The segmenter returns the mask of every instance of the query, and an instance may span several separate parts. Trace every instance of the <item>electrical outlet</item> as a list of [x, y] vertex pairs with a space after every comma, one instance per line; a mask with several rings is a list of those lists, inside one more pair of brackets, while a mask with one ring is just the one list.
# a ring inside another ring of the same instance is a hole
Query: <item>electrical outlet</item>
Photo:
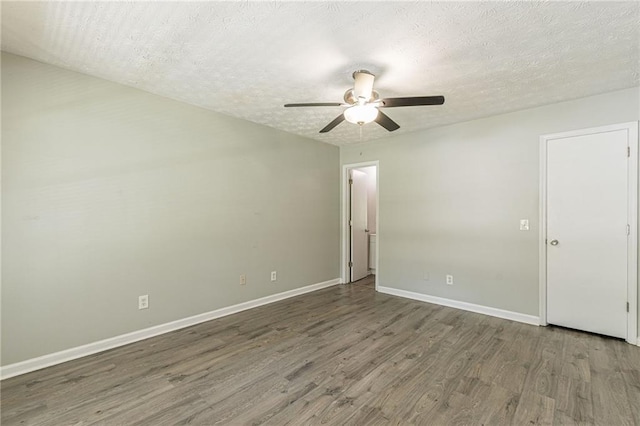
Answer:
[[449, 285], [453, 285], [454, 282], [453, 275], [446, 275], [446, 284]]
[[277, 279], [277, 271], [272, 271], [271, 274], [271, 281], [276, 281]]
[[140, 295], [138, 299], [138, 309], [140, 310], [149, 308], [149, 296], [147, 295]]
[[246, 276], [245, 274], [241, 274], [240, 277], [240, 285], [246, 285]]
[[518, 228], [522, 231], [529, 231], [530, 227], [529, 228], [529, 223], [528, 219], [521, 219], [520, 222], [520, 228]]

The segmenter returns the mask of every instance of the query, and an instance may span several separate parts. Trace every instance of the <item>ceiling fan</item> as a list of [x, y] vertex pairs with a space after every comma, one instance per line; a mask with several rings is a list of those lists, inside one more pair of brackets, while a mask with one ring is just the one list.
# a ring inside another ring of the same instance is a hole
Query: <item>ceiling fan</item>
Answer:
[[378, 108], [430, 105], [442, 105], [445, 100], [443, 96], [423, 96], [415, 97], [379, 98], [379, 93], [372, 89], [375, 76], [367, 70], [358, 70], [353, 73], [354, 82], [354, 88], [346, 90], [344, 97], [344, 103], [305, 103], [285, 104], [284, 107], [300, 107], [339, 106], [347, 108], [343, 112], [320, 131], [320, 133], [327, 133], [345, 120], [355, 124], [362, 125], [374, 121], [389, 131], [396, 131], [400, 126]]

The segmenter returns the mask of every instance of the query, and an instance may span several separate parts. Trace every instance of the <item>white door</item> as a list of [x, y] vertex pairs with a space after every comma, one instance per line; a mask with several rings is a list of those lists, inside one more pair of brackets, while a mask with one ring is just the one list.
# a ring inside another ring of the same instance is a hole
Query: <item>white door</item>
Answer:
[[350, 230], [351, 252], [350, 260], [351, 262], [351, 282], [356, 281], [365, 277], [368, 275], [368, 245], [367, 222], [367, 175], [363, 172], [356, 170], [350, 170], [350, 217], [351, 223]]
[[629, 211], [628, 204], [628, 153], [629, 139], [627, 130], [616, 130], [547, 140], [547, 233], [547, 323], [623, 338], [627, 336], [627, 263]]

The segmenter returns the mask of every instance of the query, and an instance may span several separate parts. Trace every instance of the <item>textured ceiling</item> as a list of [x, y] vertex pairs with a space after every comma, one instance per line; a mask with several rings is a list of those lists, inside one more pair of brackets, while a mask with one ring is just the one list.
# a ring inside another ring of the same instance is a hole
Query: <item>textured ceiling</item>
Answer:
[[282, 105], [289, 102], [341, 102], [344, 91], [352, 86], [351, 72], [364, 67], [377, 75], [375, 89], [384, 97], [445, 94], [446, 105], [385, 109], [386, 113], [402, 126], [397, 134], [639, 85], [640, 4], [635, 2], [370, 2], [10, 2], [2, 1], [2, 50], [103, 78], [199, 106], [333, 144], [357, 142], [384, 137], [389, 133], [373, 122], [363, 127], [361, 136], [357, 125], [345, 122], [326, 135], [317, 132], [342, 111], [340, 107], [285, 109]]

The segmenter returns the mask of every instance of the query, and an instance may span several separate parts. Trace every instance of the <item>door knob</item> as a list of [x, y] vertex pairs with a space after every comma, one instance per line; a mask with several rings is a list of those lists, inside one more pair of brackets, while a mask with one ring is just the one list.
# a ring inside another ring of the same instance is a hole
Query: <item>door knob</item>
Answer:
[[555, 246], [557, 246], [559, 243], [559, 241], [555, 239], [550, 241], [550, 245]]

